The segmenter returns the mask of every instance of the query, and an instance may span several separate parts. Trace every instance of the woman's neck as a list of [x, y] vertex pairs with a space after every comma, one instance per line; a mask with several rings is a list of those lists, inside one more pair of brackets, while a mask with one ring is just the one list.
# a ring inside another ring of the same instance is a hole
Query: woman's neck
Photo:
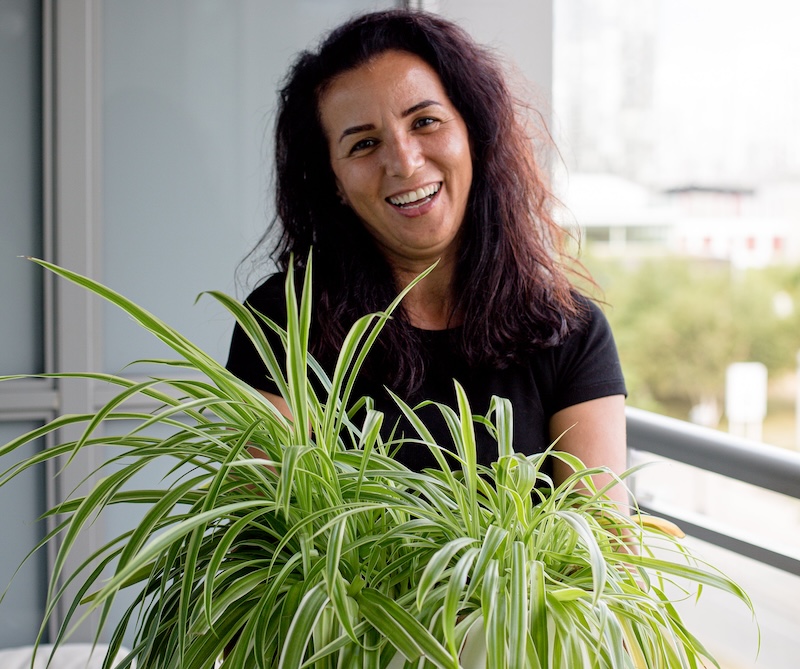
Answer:
[[[453, 285], [454, 275], [452, 264], [441, 262], [432, 272], [413, 287], [403, 300], [403, 308], [412, 326], [426, 330], [442, 330], [460, 324], [460, 316], [454, 313], [456, 305]], [[415, 269], [399, 269], [395, 267], [394, 272], [399, 291], [403, 289], [422, 272]]]

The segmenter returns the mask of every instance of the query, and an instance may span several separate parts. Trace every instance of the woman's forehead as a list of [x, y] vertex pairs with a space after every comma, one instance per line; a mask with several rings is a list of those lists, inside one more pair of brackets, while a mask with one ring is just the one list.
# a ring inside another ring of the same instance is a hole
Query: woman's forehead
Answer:
[[427, 100], [442, 105], [451, 104], [439, 76], [428, 63], [416, 55], [402, 51], [387, 51], [359, 66], [337, 76], [326, 88], [320, 96], [320, 113], [325, 127], [345, 123], [357, 123], [360, 116], [366, 118], [377, 113], [388, 113], [400, 116], [407, 115], [414, 107]]

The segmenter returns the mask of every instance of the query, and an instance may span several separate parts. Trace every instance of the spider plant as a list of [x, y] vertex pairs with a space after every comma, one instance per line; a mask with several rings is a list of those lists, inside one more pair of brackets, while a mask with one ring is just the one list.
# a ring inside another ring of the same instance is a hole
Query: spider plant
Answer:
[[[735, 583], [695, 557], [656, 520], [619, 510], [592, 481], [603, 469], [587, 469], [575, 458], [557, 451], [525, 458], [512, 449], [512, 406], [496, 397], [487, 416], [474, 416], [462, 389], [456, 384], [457, 408], [437, 404], [452, 433], [456, 453], [446, 456], [410, 406], [396, 399], [417, 434], [410, 438], [431, 449], [442, 468], [414, 473], [391, 458], [400, 440], [383, 440], [382, 417], [369, 398], [352, 397], [354, 380], [378, 333], [403, 295], [383, 313], [365, 316], [352, 327], [330, 378], [307, 353], [311, 317], [310, 260], [300, 297], [289, 272], [286, 287], [288, 322], [285, 330], [264, 319], [283, 341], [286, 353], [270, 350], [255, 314], [224, 294], [213, 293], [249, 334], [291, 410], [292, 420], [164, 322], [117, 293], [89, 279], [43, 261], [35, 262], [112, 302], [173, 349], [181, 359], [163, 361], [166, 375], [137, 382], [118, 376], [90, 373], [79, 376], [117, 386], [118, 394], [95, 414], [63, 416], [0, 447], [0, 456], [65, 425], [84, 424], [82, 437], [23, 460], [0, 475], [0, 484], [49, 458], [69, 458], [80, 450], [114, 446], [119, 451], [98, 468], [103, 476], [89, 493], [65, 501], [48, 513], [60, 520], [41, 545], [59, 538], [45, 616], [51, 616], [67, 585], [78, 586], [55, 641], [62, 644], [85, 610], [99, 612], [98, 635], [111, 626], [107, 668], [127, 634], [133, 635], [132, 650], [120, 666], [152, 669], [259, 668], [431, 667], [668, 669], [700, 667], [713, 658], [680, 618], [665, 588], [676, 581], [688, 592], [711, 586], [730, 592], [750, 607], [749, 598]], [[112, 505], [132, 505], [146, 510], [137, 525], [109, 541], [72, 573], [65, 573], [66, 558], [88, 524]], [[157, 489], [136, 489], [134, 476], [152, 461], [171, 463], [176, 474]], [[499, 459], [490, 469], [476, 464], [475, 429], [488, 429], [498, 441]], [[545, 457], [561, 458], [575, 472], [559, 486], [547, 477]], [[126, 403], [137, 395], [156, 402], [160, 408], [148, 414], [126, 409]], [[110, 620], [111, 605], [122, 591], [136, 593], [118, 620]], [[103, 434], [100, 428], [117, 424], [133, 427], [121, 434]], [[153, 426], [167, 427], [168, 436], [152, 436]], [[465, 657], [477, 646], [479, 660]]]

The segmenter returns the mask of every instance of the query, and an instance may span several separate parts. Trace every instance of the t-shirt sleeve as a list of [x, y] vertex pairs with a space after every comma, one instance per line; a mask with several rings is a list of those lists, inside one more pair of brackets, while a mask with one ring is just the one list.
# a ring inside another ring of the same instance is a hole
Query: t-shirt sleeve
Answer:
[[619, 394], [628, 395], [616, 346], [610, 326], [605, 316], [597, 305], [588, 299], [583, 298], [587, 308], [587, 320], [567, 338], [562, 346], [557, 348], [554, 353], [554, 386], [556, 390], [552, 408], [554, 413], [570, 406], [595, 399]]
[[[234, 327], [226, 368], [236, 376], [255, 388], [278, 395], [278, 388], [253, 344], [238, 322]], [[273, 275], [253, 291], [245, 301], [245, 305], [253, 311], [266, 316], [282, 327], [286, 326], [287, 319], [284, 286], [284, 277], [280, 275]], [[282, 367], [285, 363], [285, 353], [280, 337], [256, 315], [268, 342]]]

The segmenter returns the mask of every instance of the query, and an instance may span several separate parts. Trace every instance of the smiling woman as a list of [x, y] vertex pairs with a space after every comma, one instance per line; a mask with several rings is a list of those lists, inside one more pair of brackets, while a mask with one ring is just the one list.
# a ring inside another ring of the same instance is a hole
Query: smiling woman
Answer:
[[[392, 394], [414, 405], [430, 399], [455, 408], [454, 379], [460, 383], [476, 412], [487, 413], [494, 395], [510, 399], [514, 407], [514, 448], [523, 454], [541, 453], [569, 427], [558, 446], [581, 457], [588, 466], [603, 465], [618, 473], [625, 467], [624, 384], [612, 336], [602, 312], [573, 288], [562, 262], [562, 232], [551, 218], [551, 197], [534, 155], [534, 140], [526, 133], [526, 108], [516, 103], [495, 56], [454, 24], [424, 12], [398, 10], [361, 15], [331, 32], [316, 51], [300, 53], [282, 88], [276, 131], [276, 223], [282, 234], [274, 251], [284, 273], [292, 256], [301, 264], [313, 254], [315, 274], [310, 350], [330, 371], [349, 327], [365, 313], [381, 311], [424, 269], [437, 265], [407, 296], [380, 336], [357, 382], [355, 397], [369, 396], [385, 417], [385, 437], [412, 433]], [[227, 367], [286, 411], [275, 385], [243, 330], [235, 329]], [[282, 273], [268, 279], [247, 299], [251, 308], [281, 324], [286, 322]], [[438, 465], [425, 446], [407, 442], [394, 455], [399, 461], [417, 470]], [[435, 439], [446, 448], [452, 442], [442, 414], [429, 405], [420, 410]], [[498, 458], [497, 445], [487, 430], [478, 430], [478, 461], [488, 466]], [[624, 491], [616, 492], [620, 503], [626, 504]], [[566, 474], [555, 470], [557, 482]]]
[[[419, 666], [460, 669], [473, 639], [484, 642], [486, 669], [580, 667], [606, 669], [694, 667], [708, 654], [685, 628], [662, 589], [663, 578], [682, 577], [748, 599], [732, 582], [690, 562], [676, 565], [648, 553], [647, 536], [684, 551], [640, 516], [623, 513], [592, 480], [600, 471], [615, 482], [623, 466], [622, 377], [607, 323], [597, 308], [574, 290], [560, 264], [559, 233], [549, 213], [549, 196], [497, 63], [458, 28], [426, 13], [393, 12], [363, 16], [334, 31], [315, 53], [301, 54], [283, 89], [278, 119], [277, 196], [282, 239], [276, 250], [287, 275], [270, 277], [251, 297], [250, 306], [287, 327], [280, 329], [220, 292], [212, 294], [238, 320], [229, 365], [241, 381], [185, 336], [114, 289], [44, 260], [38, 265], [108, 301], [177, 354], [150, 377], [133, 379], [95, 371], [50, 374], [54, 383], [82, 381], [106, 400], [56, 417], [1, 446], [0, 492], [43, 463], [51, 470], [79, 467], [58, 486], [76, 493], [58, 500], [47, 516], [53, 528], [39, 547], [55, 543], [42, 632], [52, 620], [56, 645], [69, 638], [77, 620], [99, 618], [92, 638], [103, 639], [103, 621], [115, 619], [105, 667], [127, 637], [132, 649], [119, 666], [166, 669], [278, 669]], [[553, 438], [576, 422], [558, 446], [572, 453], [544, 451]], [[49, 447], [28, 457], [22, 450], [43, 440]], [[137, 515], [133, 524], [116, 522], [123, 508]], [[412, 284], [408, 277], [435, 260]], [[417, 400], [438, 400], [415, 412]], [[291, 253], [302, 265], [291, 272]], [[94, 539], [104, 524], [110, 535]], [[309, 360], [310, 345], [322, 364]]]

